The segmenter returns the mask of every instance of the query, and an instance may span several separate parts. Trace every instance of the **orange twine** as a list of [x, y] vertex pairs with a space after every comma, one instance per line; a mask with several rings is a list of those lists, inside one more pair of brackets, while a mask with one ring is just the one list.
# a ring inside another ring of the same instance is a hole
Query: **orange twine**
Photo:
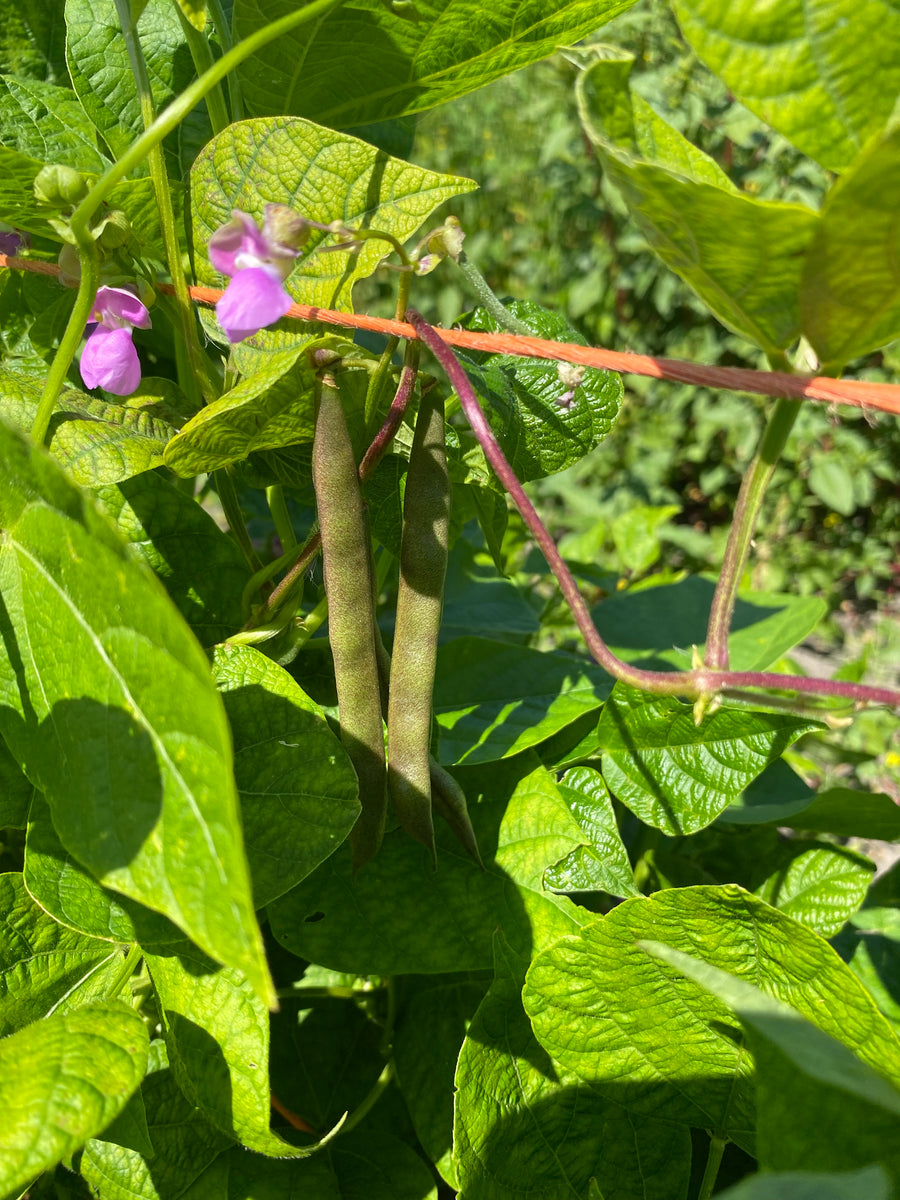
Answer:
[[[475, 350], [560, 361], [693, 385], [793, 399], [809, 399], [832, 404], [846, 404], [865, 410], [877, 410], [900, 416], [900, 385], [825, 377], [812, 377], [734, 367], [720, 367], [516, 335], [438, 328], [437, 332], [446, 343]], [[286, 315], [293, 319], [368, 330], [413, 340], [418, 338], [413, 326], [400, 321], [294, 303]], [[0, 267], [29, 270], [48, 275], [57, 275], [60, 269], [54, 264], [0, 254]], [[203, 287], [189, 287], [191, 298], [205, 305], [214, 305], [222, 295], [222, 290]], [[170, 284], [159, 284], [158, 290], [172, 293]]]

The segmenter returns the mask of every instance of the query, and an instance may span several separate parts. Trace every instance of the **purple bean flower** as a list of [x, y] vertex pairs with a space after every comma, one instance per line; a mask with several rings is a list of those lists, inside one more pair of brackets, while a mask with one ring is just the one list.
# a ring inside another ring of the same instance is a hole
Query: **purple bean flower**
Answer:
[[151, 324], [147, 308], [130, 289], [104, 286], [98, 290], [91, 316], [90, 332], [81, 357], [80, 368], [82, 378], [87, 388], [101, 387], [113, 395], [130, 395], [138, 388], [141, 378], [140, 362], [132, 340], [132, 328], [149, 328]]
[[16, 256], [20, 250], [28, 246], [28, 235], [7, 225], [0, 223], [0, 253], [10, 256]]
[[216, 307], [218, 319], [231, 344], [240, 342], [283, 317], [294, 302], [283, 285], [309, 232], [308, 223], [284, 205], [267, 204], [262, 229], [258, 227], [252, 217], [238, 209], [233, 211], [232, 220], [215, 231], [209, 241], [209, 259], [216, 270], [232, 278]]

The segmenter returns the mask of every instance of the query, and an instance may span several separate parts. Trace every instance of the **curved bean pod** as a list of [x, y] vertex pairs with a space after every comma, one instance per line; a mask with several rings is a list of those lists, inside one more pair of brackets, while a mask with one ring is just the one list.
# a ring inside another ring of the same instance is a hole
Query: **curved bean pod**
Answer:
[[355, 872], [375, 855], [383, 838], [386, 810], [384, 743], [376, 650], [371, 554], [356, 465], [339, 393], [331, 377], [323, 375], [316, 421], [312, 468], [321, 534], [325, 585], [329, 608], [329, 634], [335, 669], [341, 738], [358, 776], [362, 811], [349, 837]]
[[429, 755], [432, 715], [432, 698], [449, 542], [450, 488], [446, 459], [443, 399], [432, 390], [421, 398], [406, 484], [394, 646], [390, 676], [388, 716], [389, 790], [398, 818], [409, 833], [435, 854]]

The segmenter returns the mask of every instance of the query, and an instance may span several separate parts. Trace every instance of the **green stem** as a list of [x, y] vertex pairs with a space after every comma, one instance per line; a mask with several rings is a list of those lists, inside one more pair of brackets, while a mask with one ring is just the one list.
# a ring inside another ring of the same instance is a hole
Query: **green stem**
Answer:
[[399, 337], [393, 336], [388, 340], [376, 367], [369, 379], [365, 403], [365, 430], [370, 437], [380, 406], [380, 401], [388, 380], [392, 364], [393, 355], [399, 344]]
[[297, 543], [286, 502], [282, 485], [272, 485], [266, 488], [266, 498], [277, 534], [281, 542], [283, 552], [289, 552]]
[[728, 1138], [718, 1133], [712, 1133], [706, 1166], [698, 1194], [698, 1200], [709, 1200], [712, 1195]]
[[262, 569], [262, 565], [253, 547], [248, 535], [233, 481], [226, 467], [213, 472], [213, 484], [221, 504], [230, 530], [251, 568], [255, 572]]
[[[176, 0], [172, 0], [178, 14], [184, 35], [198, 75], [201, 76], [213, 66], [215, 61], [209, 41], [205, 33], [197, 30], [187, 18]], [[230, 117], [221, 84], [216, 84], [206, 97], [206, 105], [213, 131], [216, 135], [229, 125]]]
[[[217, 396], [209, 375], [208, 364], [199, 341], [196, 313], [188, 289], [161, 143], [159, 139], [147, 148], [147, 159], [160, 217], [160, 226], [174, 292], [174, 301], [192, 372], [207, 403], [211, 403]], [[128, 0], [116, 0], [116, 7], [138, 92], [145, 133], [154, 127], [156, 114], [145, 57], [131, 17]]]
[[741, 578], [747, 561], [766, 491], [800, 409], [801, 401], [780, 398], [771, 412], [758, 450], [743, 478], [735, 510], [721, 571], [712, 602], [708, 626], [705, 663], [708, 668], [725, 670], [728, 666], [728, 637]]
[[324, 623], [328, 616], [328, 598], [324, 594], [315, 607], [302, 621], [302, 626], [294, 645], [301, 648]]
[[[178, 96], [104, 173], [76, 209], [70, 220], [70, 229], [81, 257], [82, 277], [74, 308], [49, 372], [32, 430], [34, 441], [44, 441], [53, 409], [79, 345], [95, 298], [99, 273], [96, 248], [90, 235], [90, 226], [92, 219], [115, 185], [145, 160], [153, 147], [160, 145], [166, 136], [176, 128], [183, 118], [244, 60], [299, 25], [316, 19], [341, 5], [345, 0], [314, 0], [256, 32], [233, 47]], [[180, 264], [170, 261], [174, 285]]]
[[[230, 24], [220, 0], [208, 0], [208, 10], [212, 19], [215, 31], [223, 54], [228, 53], [232, 49], [233, 43]], [[230, 73], [227, 80], [232, 117], [235, 122], [243, 119], [243, 104], [240, 86], [235, 74]]]
[[373, 1087], [364, 1099], [342, 1124], [339, 1131], [342, 1136], [357, 1126], [368, 1114], [389, 1085], [393, 1077], [393, 1063], [389, 1061], [385, 1066]]
[[142, 948], [137, 944], [133, 944], [129, 949], [120, 972], [107, 992], [106, 999], [116, 999], [119, 994], [133, 974], [142, 956]]
[[468, 258], [463, 251], [454, 261], [477, 297], [488, 311], [503, 328], [516, 335], [534, 337], [536, 332], [519, 319], [500, 301], [478, 269]]
[[81, 277], [74, 307], [57, 351], [51, 363], [31, 431], [32, 440], [39, 445], [45, 441], [53, 411], [66, 380], [68, 372], [82, 338], [93, 307], [98, 288], [100, 273], [99, 255], [96, 244], [90, 235], [86, 234], [77, 241], [81, 264]]

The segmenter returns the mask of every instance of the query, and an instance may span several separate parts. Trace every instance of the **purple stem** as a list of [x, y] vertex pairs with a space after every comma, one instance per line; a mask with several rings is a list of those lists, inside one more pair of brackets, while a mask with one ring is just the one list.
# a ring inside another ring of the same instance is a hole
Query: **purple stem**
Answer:
[[361, 482], [367, 480], [377, 466], [397, 431], [407, 408], [416, 382], [419, 356], [419, 345], [408, 341], [403, 365], [396, 393], [383, 423], [366, 452], [359, 466], [359, 477]]
[[770, 673], [699, 670], [684, 672], [649, 671], [635, 667], [618, 658], [606, 645], [592, 621], [588, 607], [572, 575], [499, 445], [464, 370], [450, 348], [417, 311], [409, 309], [406, 318], [443, 368], [459, 398], [462, 408], [493, 470], [511, 496], [531, 534], [544, 555], [594, 659], [617, 680], [654, 694], [677, 695], [695, 699], [702, 695], [713, 695], [725, 687], [739, 686], [791, 691], [839, 697], [846, 700], [860, 700], [900, 707], [900, 691], [832, 680], [821, 680]]

